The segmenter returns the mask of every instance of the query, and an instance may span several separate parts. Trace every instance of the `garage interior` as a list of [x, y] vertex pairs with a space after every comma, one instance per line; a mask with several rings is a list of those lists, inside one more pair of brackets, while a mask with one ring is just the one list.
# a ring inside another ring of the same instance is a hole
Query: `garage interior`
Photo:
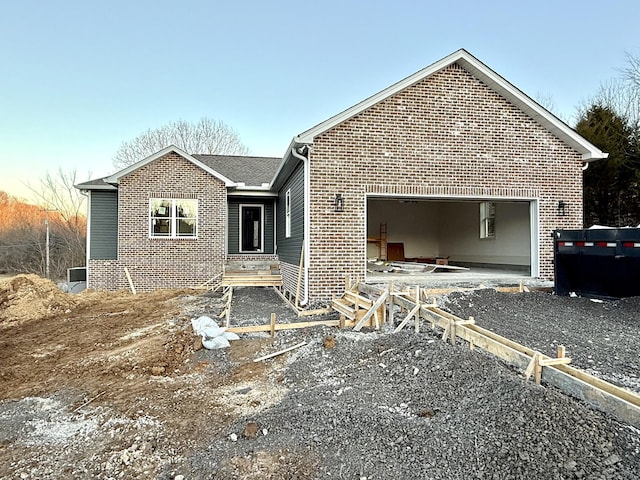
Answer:
[[[536, 273], [532, 231], [535, 227], [532, 221], [533, 201], [525, 200], [452, 199], [368, 197], [367, 202], [367, 280], [377, 280], [381, 275], [387, 278], [391, 275], [406, 276], [407, 270], [414, 276], [420, 272], [412, 264], [441, 265], [431, 271], [427, 268], [424, 276], [440, 280], [447, 278], [463, 280], [473, 276], [488, 277], [530, 277]], [[446, 266], [463, 267], [467, 269], [451, 269]], [[400, 268], [389, 269], [390, 264]]]

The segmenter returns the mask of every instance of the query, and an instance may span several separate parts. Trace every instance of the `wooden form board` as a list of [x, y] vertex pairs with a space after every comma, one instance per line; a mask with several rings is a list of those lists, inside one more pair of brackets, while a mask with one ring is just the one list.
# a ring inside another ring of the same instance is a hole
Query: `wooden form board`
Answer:
[[[585, 402], [594, 408], [607, 413], [635, 427], [640, 429], [640, 395], [616, 386], [573, 367], [564, 364], [546, 365], [540, 372], [541, 380], [560, 389], [560, 390]], [[421, 317], [444, 329], [454, 327], [453, 337], [459, 337], [475, 347], [480, 347], [500, 358], [507, 363], [525, 372], [536, 354], [543, 361], [550, 358], [524, 346], [476, 325], [467, 320], [462, 319], [431, 305], [424, 305], [419, 308]], [[394, 298], [395, 303], [410, 311], [416, 306], [416, 301], [399, 295]], [[366, 284], [359, 284], [360, 291], [372, 295], [381, 295], [385, 290]]]
[[[336, 327], [340, 325], [340, 320], [327, 320], [325, 321], [313, 321], [289, 323], [281, 323], [247, 326], [226, 328], [226, 331], [236, 333], [244, 333], [265, 332], [292, 329], [308, 328], [318, 326], [325, 326]], [[351, 326], [355, 325], [355, 322], [347, 322], [347, 326]]]

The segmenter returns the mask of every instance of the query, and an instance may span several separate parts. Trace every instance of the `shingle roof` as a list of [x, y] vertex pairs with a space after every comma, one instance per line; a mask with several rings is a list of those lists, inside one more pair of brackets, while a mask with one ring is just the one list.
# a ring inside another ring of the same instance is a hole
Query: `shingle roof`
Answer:
[[192, 156], [214, 170], [236, 183], [243, 183], [247, 186], [260, 186], [265, 183], [270, 183], [277, 171], [279, 165], [282, 159], [275, 157], [262, 157], [240, 156], [221, 155], [193, 154]]
[[[193, 154], [191, 157], [210, 169], [216, 172], [234, 183], [242, 183], [249, 187], [260, 187], [264, 184], [269, 184], [274, 177], [282, 160], [281, 158], [273, 157], [240, 156], [226, 155]], [[83, 190], [108, 189], [117, 189], [112, 184], [107, 182], [112, 181], [114, 176], [85, 181], [76, 185], [76, 187]]]
[[104, 181], [106, 177], [95, 179], [76, 184], [75, 187], [82, 190], [92, 190], [96, 189], [113, 190], [117, 189], [113, 185], [109, 184]]

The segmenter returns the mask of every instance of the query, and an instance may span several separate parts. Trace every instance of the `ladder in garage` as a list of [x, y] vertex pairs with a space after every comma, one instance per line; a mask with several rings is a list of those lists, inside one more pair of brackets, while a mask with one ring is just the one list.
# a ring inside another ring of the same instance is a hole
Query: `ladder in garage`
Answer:
[[387, 261], [387, 222], [384, 223], [380, 223], [379, 236], [379, 259]]

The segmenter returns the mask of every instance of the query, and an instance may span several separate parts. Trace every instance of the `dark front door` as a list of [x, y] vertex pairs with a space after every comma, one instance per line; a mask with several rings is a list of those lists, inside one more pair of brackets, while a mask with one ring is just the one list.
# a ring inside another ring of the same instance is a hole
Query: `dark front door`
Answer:
[[251, 206], [241, 205], [241, 252], [261, 252], [263, 249], [263, 224], [263, 206]]

